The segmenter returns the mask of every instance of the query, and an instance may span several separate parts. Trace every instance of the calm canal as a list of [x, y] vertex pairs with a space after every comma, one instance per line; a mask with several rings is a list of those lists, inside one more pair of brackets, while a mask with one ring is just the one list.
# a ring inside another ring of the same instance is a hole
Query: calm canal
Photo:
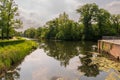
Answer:
[[45, 42], [40, 42], [40, 44], [39, 48], [34, 51], [29, 55], [25, 57], [25, 59], [13, 70], [16, 72], [7, 74], [2, 78], [0, 80], [120, 80], [120, 72], [119, 74], [120, 68], [120, 62], [117, 62], [113, 61], [110, 59], [105, 55], [99, 55], [96, 53], [90, 53], [93, 52], [92, 45], [94, 45], [97, 43], [87, 42], [64, 42], [58, 41], [60, 42], [51, 41], [47, 41]]

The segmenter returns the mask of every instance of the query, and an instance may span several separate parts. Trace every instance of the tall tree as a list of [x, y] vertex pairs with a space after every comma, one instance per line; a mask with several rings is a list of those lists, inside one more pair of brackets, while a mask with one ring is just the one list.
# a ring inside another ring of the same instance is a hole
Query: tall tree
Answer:
[[84, 28], [84, 32], [85, 36], [84, 34], [86, 40], [87, 39], [90, 37], [90, 31], [91, 25], [94, 20], [96, 17], [96, 13], [98, 13], [98, 6], [94, 3], [92, 4], [88, 4], [84, 5], [76, 10], [78, 11], [76, 12], [80, 13], [80, 17], [81, 15], [80, 19], [81, 23], [82, 21], [85, 27]]
[[[108, 30], [108, 27], [107, 26], [111, 27], [110, 26], [110, 13], [107, 11], [103, 9], [99, 9], [99, 11], [97, 15], [97, 22], [98, 24], [100, 37], [103, 35], [105, 35]], [[106, 30], [107, 28], [107, 31]]]
[[15, 16], [18, 16], [18, 11], [17, 13], [18, 8], [14, 1], [12, 0], [0, 0], [0, 4], [1, 2], [0, 6], [0, 10], [1, 14], [0, 12], [1, 16], [0, 14], [1, 19], [0, 24], [2, 26], [1, 30], [2, 28], [2, 37], [3, 35], [4, 37], [3, 32], [5, 28], [5, 31], [7, 39], [9, 39], [10, 35], [10, 30], [15, 27], [15, 24], [20, 24], [20, 20], [16, 19], [15, 20]]
[[5, 20], [6, 22], [6, 15], [5, 6], [6, 0], [0, 0], [0, 4], [1, 2], [0, 7], [0, 22], [1, 34], [1, 38], [4, 39], [4, 33], [6, 28], [5, 24], [6, 24]]
[[82, 36], [80, 36], [81, 32], [80, 29], [82, 28], [80, 28], [78, 23], [73, 21], [74, 20], [69, 19], [68, 13], [67, 15], [64, 11], [64, 13], [59, 15], [59, 17], [47, 22], [48, 30], [47, 38], [49, 39], [53, 39], [66, 40], [77, 40], [81, 38], [78, 38]]
[[120, 14], [116, 15], [112, 15], [111, 18], [111, 23], [112, 25], [115, 29], [117, 33], [117, 35], [120, 35]]
[[32, 27], [24, 31], [24, 36], [27, 37], [32, 38], [36, 38], [36, 34], [37, 32], [35, 28]]

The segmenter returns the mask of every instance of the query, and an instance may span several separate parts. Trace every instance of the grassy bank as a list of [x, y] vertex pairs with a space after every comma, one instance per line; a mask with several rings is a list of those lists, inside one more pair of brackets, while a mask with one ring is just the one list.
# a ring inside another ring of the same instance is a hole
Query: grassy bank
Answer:
[[[25, 41], [17, 41], [17, 45], [16, 43], [15, 45], [14, 42], [16, 42], [15, 40], [13, 43], [14, 45], [9, 45], [2, 47], [0, 47], [0, 74], [3, 72], [7, 71], [8, 69], [12, 67], [12, 65], [16, 64], [18, 62], [23, 59], [26, 55], [30, 53], [30, 51], [31, 51], [36, 48], [37, 48], [37, 43], [33, 41], [27, 40], [23, 40]], [[11, 41], [10, 44], [12, 44], [12, 43]]]

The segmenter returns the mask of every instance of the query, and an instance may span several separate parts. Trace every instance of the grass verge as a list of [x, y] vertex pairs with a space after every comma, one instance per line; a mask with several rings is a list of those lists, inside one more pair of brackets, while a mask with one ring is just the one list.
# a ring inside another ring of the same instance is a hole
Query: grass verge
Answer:
[[[30, 53], [31, 50], [32, 52], [32, 50], [37, 48], [37, 43], [33, 41], [27, 40], [23, 40], [25, 41], [20, 42], [22, 41], [19, 42], [18, 40], [19, 43], [18, 44], [10, 45], [5, 46], [0, 48], [0, 74], [7, 71], [9, 69], [15, 64], [21, 60], [25, 58], [24, 57]], [[10, 43], [12, 43], [11, 41]]]

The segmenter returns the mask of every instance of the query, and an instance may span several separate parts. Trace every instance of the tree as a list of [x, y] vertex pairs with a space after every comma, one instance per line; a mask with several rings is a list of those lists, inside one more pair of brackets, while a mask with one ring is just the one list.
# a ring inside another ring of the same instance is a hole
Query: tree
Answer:
[[98, 6], [94, 3], [92, 4], [88, 4], [84, 5], [76, 10], [78, 11], [76, 12], [80, 13], [81, 17], [80, 16], [80, 20], [84, 25], [84, 32], [85, 36], [84, 34], [85, 38], [86, 39], [90, 38], [90, 30], [92, 25], [92, 21], [93, 23], [96, 18], [96, 13], [97, 15], [99, 8], [98, 10]]
[[42, 33], [42, 27], [40, 27], [36, 29], [36, 38], [40, 38]]
[[1, 0], [0, 3], [1, 3], [0, 6], [0, 22], [1, 34], [1, 38], [4, 39], [4, 34], [6, 26], [5, 27], [6, 22], [5, 21], [6, 17], [5, 19], [6, 15], [5, 11], [4, 7], [5, 9], [5, 4], [6, 0]]
[[18, 16], [18, 11], [17, 13], [18, 8], [14, 1], [12, 0], [0, 0], [0, 4], [1, 2], [0, 7], [0, 13], [1, 11], [0, 15], [0, 19], [1, 17], [0, 22], [1, 28], [2, 40], [4, 37], [4, 35], [5, 33], [8, 40], [10, 36], [10, 31], [11, 29], [16, 27], [16, 23], [17, 25], [22, 23], [21, 22], [21, 21], [17, 19], [15, 19], [15, 16]]
[[[68, 13], [67, 15], [64, 11], [64, 13], [59, 15], [59, 17], [54, 19], [47, 22], [46, 25], [42, 26], [44, 27], [40, 27], [35, 31], [37, 31], [36, 34], [37, 36], [35, 37], [45, 39], [50, 39], [57, 40], [55, 39], [60, 40], [80, 40], [83, 33], [83, 25], [80, 24], [70, 19], [69, 18]], [[28, 34], [30, 33], [27, 33], [31, 31], [27, 30], [25, 32], [26, 38]]]
[[80, 28], [81, 29], [79, 24], [78, 23], [73, 21], [74, 20], [69, 19], [68, 13], [67, 15], [64, 11], [64, 13], [59, 15], [59, 17], [47, 22], [46, 25], [48, 27], [47, 38], [47, 39], [51, 39], [66, 40], [76, 40], [80, 39], [81, 35], [80, 37], [81, 32]]
[[98, 24], [100, 37], [102, 37], [102, 36], [107, 34], [108, 33], [105, 33], [109, 31], [110, 23], [110, 13], [107, 11], [103, 9], [99, 9], [99, 11], [97, 15], [97, 22]]
[[47, 37], [48, 39], [53, 38], [54, 40], [57, 33], [57, 29], [58, 25], [57, 23], [57, 19], [55, 19], [50, 21], [49, 21], [45, 24], [48, 26], [49, 30]]
[[114, 28], [115, 28], [117, 35], [120, 35], [120, 14], [116, 15], [111, 15], [111, 23]]
[[34, 28], [30, 28], [24, 31], [24, 36], [30, 38], [36, 38], [36, 29]]

